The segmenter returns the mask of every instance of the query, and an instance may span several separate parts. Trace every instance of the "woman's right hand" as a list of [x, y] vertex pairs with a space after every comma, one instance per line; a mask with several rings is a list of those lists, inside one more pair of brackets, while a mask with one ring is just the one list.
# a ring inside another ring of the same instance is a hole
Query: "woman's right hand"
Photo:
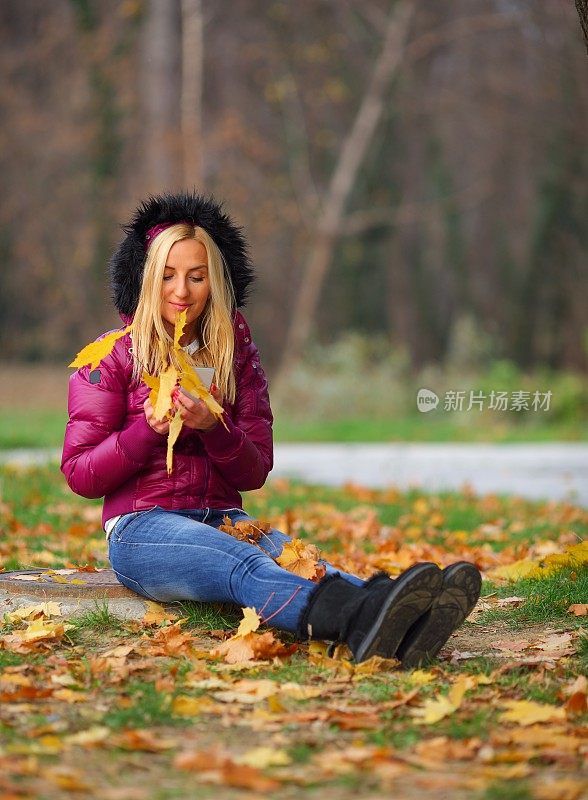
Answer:
[[144, 410], [146, 419], [151, 428], [159, 434], [163, 435], [167, 435], [169, 428], [169, 422], [165, 420], [157, 421], [154, 418], [154, 409], [148, 397], [144, 403]]

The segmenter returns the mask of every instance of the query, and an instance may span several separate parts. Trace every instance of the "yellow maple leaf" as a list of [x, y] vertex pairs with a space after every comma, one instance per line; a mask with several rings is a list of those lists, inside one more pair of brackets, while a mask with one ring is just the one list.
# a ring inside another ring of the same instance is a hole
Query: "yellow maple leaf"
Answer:
[[325, 566], [318, 564], [320, 552], [316, 546], [312, 544], [307, 544], [300, 539], [294, 538], [290, 542], [286, 542], [280, 555], [275, 559], [277, 563], [285, 569], [304, 578], [317, 581], [325, 575]]
[[211, 413], [225, 425], [223, 418], [224, 409], [214, 398], [206, 388], [200, 378], [184, 351], [180, 350], [177, 354], [181, 369], [179, 380], [180, 386], [187, 391], [201, 399], [208, 407]]
[[56, 638], [61, 638], [67, 630], [71, 629], [76, 626], [67, 623], [59, 622], [50, 622], [44, 618], [36, 619], [29, 623], [26, 629], [22, 631], [17, 631], [13, 634], [25, 642]]
[[502, 706], [507, 709], [499, 717], [499, 722], [509, 722], [516, 723], [523, 726], [532, 725], [536, 723], [557, 721], [566, 719], [565, 709], [547, 704], [524, 700], [508, 700], [502, 702]]
[[22, 607], [12, 612], [5, 614], [5, 619], [10, 622], [14, 622], [34, 617], [41, 617], [62, 616], [61, 607], [60, 603], [52, 601], [48, 602]]
[[176, 352], [181, 350], [180, 340], [183, 334], [186, 323], [187, 309], [185, 309], [182, 311], [177, 313], [176, 316], [174, 328], [174, 340], [173, 347]]
[[159, 390], [156, 404], [154, 408], [154, 419], [161, 422], [166, 416], [170, 410], [173, 404], [172, 397], [172, 393], [176, 385], [178, 374], [176, 368], [172, 365], [170, 365], [162, 370], [159, 377]]
[[121, 338], [129, 332], [132, 326], [130, 325], [121, 331], [116, 331], [109, 334], [96, 341], [89, 344], [80, 351], [74, 360], [68, 366], [71, 368], [80, 368], [89, 364], [92, 370], [96, 368], [102, 360], [110, 354], [117, 340]]
[[142, 375], [142, 379], [145, 384], [151, 389], [149, 397], [149, 400], [153, 408], [156, 406], [159, 392], [159, 384], [160, 386], [159, 378], [151, 375], [145, 371], [144, 371]]
[[167, 442], [166, 466], [168, 475], [170, 475], [173, 467], [173, 448], [178, 438], [183, 425], [183, 421], [179, 413], [176, 412], [170, 423]]
[[426, 700], [422, 706], [413, 710], [413, 715], [416, 719], [417, 724], [434, 724], [438, 722], [442, 719], [454, 713], [460, 706], [462, 702], [466, 691], [476, 685], [476, 681], [474, 676], [462, 676], [451, 686], [447, 695], [442, 695]]
[[281, 766], [291, 764], [291, 759], [286, 751], [282, 749], [275, 749], [275, 747], [265, 746], [260, 746], [240, 755], [235, 758], [236, 763], [245, 765], [259, 769], [265, 769], [272, 766]]
[[180, 695], [173, 699], [171, 708], [174, 714], [184, 717], [190, 717], [195, 716], [212, 711], [218, 708], [218, 704], [215, 703], [207, 697], [193, 697], [186, 695]]
[[169, 612], [161, 605], [153, 601], [146, 600], [145, 603], [147, 610], [141, 621], [147, 625], [157, 625], [165, 621], [177, 620], [177, 615], [171, 612]]
[[261, 623], [261, 620], [255, 609], [251, 607], [242, 608], [243, 618], [240, 622], [236, 636], [244, 636], [258, 629]]

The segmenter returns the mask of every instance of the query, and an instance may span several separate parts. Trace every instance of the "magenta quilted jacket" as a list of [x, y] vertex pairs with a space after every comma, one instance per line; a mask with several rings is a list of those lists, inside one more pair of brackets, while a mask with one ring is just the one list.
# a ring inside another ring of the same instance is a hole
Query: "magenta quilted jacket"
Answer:
[[99, 366], [99, 376], [95, 370], [90, 382], [90, 367], [82, 368], [71, 376], [69, 384], [69, 420], [66, 428], [61, 467], [71, 490], [87, 498], [104, 497], [103, 521], [117, 515], [159, 506], [166, 509], [242, 508], [240, 492], [262, 487], [273, 464], [272, 421], [267, 381], [247, 323], [238, 310], [235, 314], [235, 372], [237, 388], [235, 405], [224, 403], [226, 428], [220, 423], [209, 432], [198, 432], [184, 427], [174, 448], [173, 472], [167, 476], [166, 463], [167, 437], [156, 433], [146, 422], [143, 404], [150, 390], [142, 383], [132, 385], [131, 339], [128, 335], [118, 340], [112, 352]]

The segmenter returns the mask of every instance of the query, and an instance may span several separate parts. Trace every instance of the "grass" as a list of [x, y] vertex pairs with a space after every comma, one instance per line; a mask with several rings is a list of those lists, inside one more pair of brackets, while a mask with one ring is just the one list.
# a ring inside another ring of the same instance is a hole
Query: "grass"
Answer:
[[[519, 606], [490, 610], [481, 614], [477, 621], [480, 624], [491, 624], [497, 621], [507, 622], [511, 628], [521, 628], [528, 624], [565, 622], [570, 625], [588, 626], [588, 617], [573, 617], [567, 610], [571, 604], [588, 602], [588, 566], [581, 566], [574, 569], [566, 568], [545, 577], [529, 579], [521, 579], [505, 586], [496, 587], [486, 584], [487, 588], [496, 591], [499, 597], [516, 596], [525, 598], [525, 602]], [[490, 590], [484, 594], [491, 594]]]
[[488, 424], [464, 424], [449, 414], [440, 414], [429, 415], [420, 413], [404, 416], [393, 416], [378, 418], [356, 418], [331, 419], [325, 418], [297, 420], [289, 418], [284, 414], [278, 416], [274, 426], [275, 442], [362, 442], [371, 443], [394, 442], [434, 442], [441, 443], [480, 442], [513, 443], [563, 441], [588, 441], [587, 426], [576, 421], [551, 423], [547, 424], [517, 422]]
[[107, 712], [101, 720], [102, 724], [106, 725], [116, 730], [127, 728], [143, 728], [155, 725], [187, 725], [187, 720], [174, 714], [171, 708], [172, 697], [169, 693], [158, 691], [152, 683], [135, 680], [131, 680], [125, 686], [125, 695], [130, 704], [126, 707], [118, 707]]
[[508, 782], [502, 781], [494, 783], [485, 790], [480, 796], [480, 800], [533, 800], [533, 795], [527, 782], [521, 781]]
[[184, 601], [176, 603], [179, 615], [187, 618], [187, 626], [208, 630], [231, 629], [237, 626], [241, 616], [240, 612], [230, 605], [217, 603], [202, 603], [195, 601]]
[[[416, 413], [404, 416], [392, 415], [380, 418], [368, 417], [352, 417], [340, 419], [314, 418], [298, 421], [283, 414], [278, 417], [274, 425], [275, 443], [363, 442], [368, 443], [397, 442], [436, 442], [440, 443], [483, 442], [513, 443], [517, 442], [588, 441], [588, 426], [576, 420], [545, 423], [530, 422], [515, 422], [488, 424], [464, 424], [449, 414], [435, 416]], [[24, 411], [5, 408], [0, 416], [0, 450], [54, 448], [62, 448], [67, 415], [64, 410], [44, 410]]]
[[96, 608], [89, 610], [81, 615], [71, 618], [71, 624], [74, 624], [78, 630], [88, 630], [99, 634], [110, 633], [116, 633], [124, 630], [124, 620], [112, 614], [106, 601], [101, 604], [96, 601]]

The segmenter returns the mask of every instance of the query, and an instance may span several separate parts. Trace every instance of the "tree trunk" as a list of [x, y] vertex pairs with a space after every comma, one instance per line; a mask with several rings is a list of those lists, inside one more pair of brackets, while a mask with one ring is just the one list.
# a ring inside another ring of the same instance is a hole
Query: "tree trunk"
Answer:
[[386, 92], [401, 60], [408, 26], [414, 9], [414, 3], [403, 0], [396, 3], [388, 19], [381, 53], [375, 65], [369, 85], [351, 129], [341, 149], [340, 156], [325, 196], [321, 202], [322, 211], [317, 222], [310, 252], [302, 271], [302, 279], [294, 304], [281, 360], [273, 389], [275, 394], [280, 395], [287, 374], [300, 355], [310, 335], [322, 289], [342, 225], [346, 205], [351, 195], [362, 163], [365, 157], [382, 114]]
[[586, 46], [588, 52], [588, 0], [575, 0], [576, 8], [579, 16], [582, 29]]
[[183, 181], [186, 188], [203, 189], [202, 125], [203, 58], [204, 50], [202, 0], [182, 0], [182, 75], [181, 120], [183, 155]]
[[141, 79], [144, 111], [145, 161], [145, 191], [156, 192], [176, 188], [180, 179], [179, 160], [179, 54], [181, 50], [179, 18], [177, 0], [148, 0], [146, 6], [146, 19], [144, 27]]

